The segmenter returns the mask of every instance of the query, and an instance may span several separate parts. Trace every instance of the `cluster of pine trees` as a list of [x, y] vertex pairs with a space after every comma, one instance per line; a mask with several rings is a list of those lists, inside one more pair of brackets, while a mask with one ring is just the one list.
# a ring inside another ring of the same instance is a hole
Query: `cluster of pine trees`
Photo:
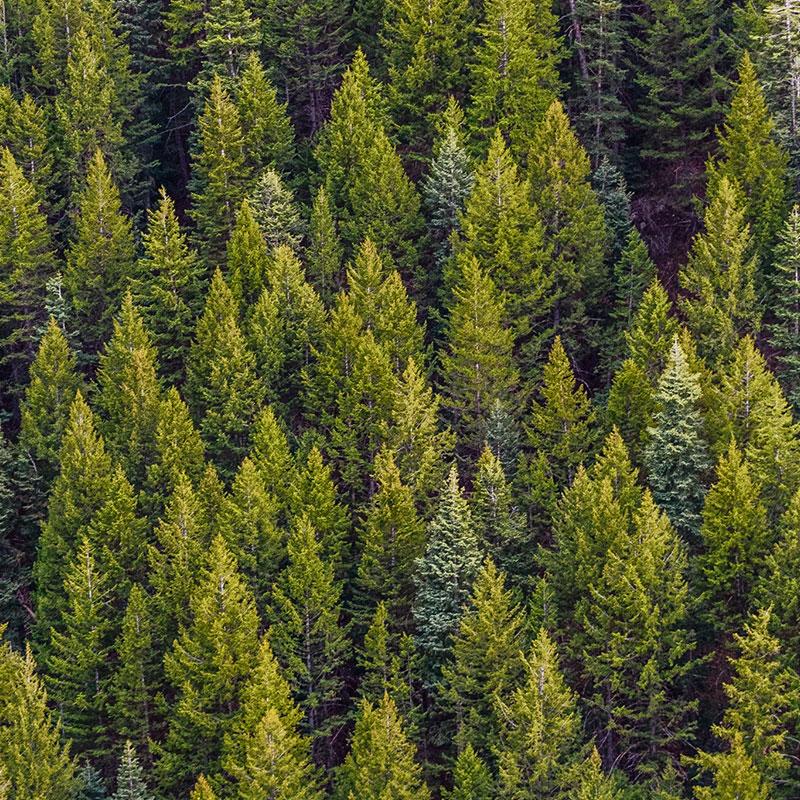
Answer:
[[0, 800], [789, 800], [800, 796], [800, 139], [800, 0], [282, 0], [27, 0], [0, 9]]

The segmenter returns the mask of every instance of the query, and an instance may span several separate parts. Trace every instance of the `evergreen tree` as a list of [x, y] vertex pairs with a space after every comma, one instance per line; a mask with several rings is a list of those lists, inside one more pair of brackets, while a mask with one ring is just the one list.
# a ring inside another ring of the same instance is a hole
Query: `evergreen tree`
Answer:
[[343, 800], [357, 796], [365, 800], [428, 800], [430, 793], [422, 779], [422, 770], [415, 760], [415, 748], [406, 735], [394, 701], [386, 694], [379, 704], [375, 707], [368, 701], [362, 701], [356, 721], [349, 754], [337, 774], [335, 798]]
[[488, 415], [495, 400], [509, 401], [518, 380], [518, 374], [512, 359], [513, 333], [505, 326], [506, 317], [504, 303], [493, 280], [480, 268], [475, 257], [466, 257], [461, 261], [462, 272], [459, 284], [455, 289], [447, 325], [447, 351], [441, 358], [441, 367], [445, 389], [445, 402], [465, 453], [469, 457], [478, 454], [485, 438]]
[[181, 230], [173, 201], [162, 187], [157, 206], [148, 213], [147, 228], [143, 236], [143, 254], [137, 266], [138, 277], [132, 289], [136, 305], [140, 309], [158, 352], [162, 375], [169, 383], [181, 381], [184, 377], [184, 364], [199, 307], [201, 288], [201, 266], [195, 252], [188, 244], [186, 236]]
[[752, 479], [749, 467], [732, 441], [727, 452], [721, 457], [717, 467], [717, 481], [709, 491], [703, 512], [703, 521], [700, 532], [704, 550], [696, 560], [701, 580], [704, 616], [712, 631], [718, 634], [729, 634], [740, 627], [751, 604], [754, 586], [763, 571], [770, 534], [766, 520], [766, 512], [759, 498], [759, 487]]
[[3, 393], [7, 412], [11, 395], [18, 394], [27, 377], [27, 369], [34, 357], [39, 328], [43, 322], [42, 313], [45, 285], [54, 261], [46, 220], [40, 209], [40, 199], [34, 187], [25, 177], [9, 151], [4, 148], [0, 154], [0, 280], [0, 364], [6, 376], [3, 382]]
[[455, 739], [459, 753], [471, 746], [481, 759], [491, 758], [498, 744], [501, 726], [497, 714], [500, 702], [509, 698], [523, 671], [519, 653], [525, 649], [523, 615], [514, 595], [505, 588], [505, 575], [488, 559], [475, 579], [468, 607], [461, 619], [452, 643], [452, 661], [442, 668], [441, 703], [455, 722]]
[[267, 168], [257, 177], [250, 195], [250, 201], [255, 219], [270, 250], [281, 245], [285, 245], [295, 252], [299, 249], [303, 227], [292, 193], [285, 185], [279, 174], [273, 168]]
[[134, 305], [131, 293], [126, 292], [118, 319], [114, 319], [114, 332], [99, 358], [97, 406], [105, 415], [103, 429], [110, 454], [124, 467], [129, 479], [138, 485], [143, 481], [146, 467], [154, 458], [156, 429], [159, 415], [160, 387], [157, 375], [157, 354], [138, 310]]
[[259, 410], [264, 390], [254, 372], [255, 362], [237, 323], [238, 312], [234, 298], [218, 269], [214, 274], [203, 314], [198, 322], [187, 368], [187, 383], [196, 419], [200, 420], [200, 427], [209, 454], [227, 478], [231, 477], [249, 446], [249, 428]]
[[110, 729], [108, 710], [111, 669], [110, 657], [114, 622], [110, 606], [111, 589], [107, 575], [99, 570], [94, 551], [88, 539], [84, 536], [67, 568], [64, 583], [66, 597], [64, 609], [58, 624], [51, 629], [50, 651], [47, 660], [47, 671], [54, 703], [59, 709], [64, 731], [72, 740], [77, 750], [85, 755], [98, 758], [108, 755]]
[[136, 751], [131, 742], [127, 741], [124, 747], [117, 773], [117, 789], [111, 800], [152, 800], [152, 796], [148, 791], [145, 781], [144, 771], [137, 756]]
[[608, 396], [606, 411], [609, 423], [618, 430], [626, 444], [633, 460], [637, 464], [641, 464], [649, 441], [657, 407], [654, 388], [647, 375], [633, 359], [626, 358], [614, 375]]
[[716, 192], [710, 199], [704, 218], [705, 231], [697, 235], [693, 243], [688, 262], [680, 274], [681, 287], [690, 295], [684, 299], [683, 306], [689, 327], [697, 342], [700, 353], [712, 364], [719, 364], [730, 356], [739, 337], [747, 333], [757, 333], [760, 325], [760, 313], [757, 306], [754, 283], [758, 262], [754, 254], [750, 228], [745, 219], [740, 189], [724, 177], [719, 180]]
[[94, 357], [111, 332], [113, 315], [122, 296], [134, 274], [134, 244], [130, 222], [121, 212], [121, 199], [102, 154], [98, 149], [90, 161], [85, 186], [79, 197], [74, 239], [68, 251], [64, 283], [71, 302], [76, 324], [81, 336], [82, 351], [89, 357]]
[[304, 732], [312, 737], [316, 759], [323, 759], [325, 740], [339, 730], [341, 723], [339, 712], [342, 688], [341, 672], [348, 655], [347, 630], [341, 619], [340, 590], [334, 579], [333, 567], [321, 558], [321, 548], [309, 519], [302, 515], [291, 527], [288, 543], [288, 565], [273, 588], [269, 616], [271, 623], [269, 634], [270, 642], [304, 713]]
[[788, 211], [788, 156], [774, 138], [773, 125], [750, 55], [745, 53], [740, 63], [738, 81], [724, 125], [719, 137], [720, 156], [710, 166], [711, 195], [714, 183], [725, 177], [737, 184], [742, 191], [745, 204], [745, 220], [749, 224], [753, 239], [753, 251], [758, 257], [762, 272], [756, 282], [761, 298], [769, 287], [766, 283], [767, 271], [771, 261], [771, 253]]
[[541, 629], [523, 663], [523, 681], [508, 702], [500, 704], [499, 713], [504, 726], [497, 754], [499, 769], [499, 787], [503, 795], [516, 800], [531, 800], [538, 797], [559, 796], [567, 787], [567, 780], [570, 768], [580, 754], [580, 719], [577, 711], [575, 697], [566, 684], [560, 671], [555, 646], [545, 630]]
[[561, 86], [558, 69], [563, 54], [558, 32], [558, 21], [549, 3], [532, 0], [492, 0], [485, 6], [483, 19], [477, 29], [479, 42], [474, 52], [472, 70], [471, 126], [474, 140], [480, 142], [485, 130], [498, 127], [511, 142], [516, 157], [524, 162], [532, 153], [536, 128], [543, 118], [549, 105], [560, 94]]
[[307, 255], [309, 276], [320, 297], [329, 306], [335, 294], [342, 286], [341, 266], [342, 262], [342, 247], [328, 194], [323, 185], [315, 194], [311, 212], [309, 227], [309, 242]]
[[436, 514], [428, 526], [425, 555], [418, 560], [415, 578], [417, 593], [413, 612], [417, 630], [417, 645], [427, 660], [426, 671], [429, 682], [435, 682], [442, 664], [450, 653], [452, 636], [456, 633], [464, 608], [470, 597], [473, 582], [479, 570], [481, 555], [468, 504], [460, 491], [457, 468], [453, 466], [442, 487]]
[[209, 95], [198, 121], [198, 135], [190, 188], [192, 199], [191, 216], [196, 225], [202, 251], [209, 263], [218, 263], [224, 252], [225, 243], [234, 226], [236, 212], [246, 192], [249, 176], [245, 164], [242, 130], [238, 112], [219, 76], [215, 76], [212, 82]]
[[656, 503], [663, 509], [678, 532], [688, 544], [696, 544], [706, 492], [706, 481], [711, 466], [699, 405], [701, 391], [697, 377], [691, 370], [676, 336], [667, 367], [660, 378], [656, 402], [657, 406], [645, 455], [648, 480]]
[[674, 340], [679, 331], [679, 322], [672, 314], [672, 307], [666, 291], [660, 281], [656, 278], [650, 285], [645, 292], [630, 326], [624, 333], [628, 351], [631, 358], [646, 375], [650, 382], [655, 385], [667, 364]]
[[226, 251], [226, 264], [229, 285], [243, 315], [258, 301], [266, 285], [267, 266], [270, 258], [269, 251], [264, 235], [255, 218], [253, 205], [250, 200], [244, 199], [237, 211], [235, 226], [228, 241]]
[[698, 786], [693, 789], [696, 800], [737, 800], [745, 797], [749, 800], [767, 800], [770, 796], [769, 787], [749, 757], [740, 738], [734, 740], [731, 750], [727, 753], [701, 754], [700, 765], [711, 774], [714, 782], [713, 787]]
[[797, 408], [800, 403], [800, 261], [797, 256], [800, 251], [800, 206], [794, 205], [778, 237], [778, 242], [774, 252], [774, 271], [772, 275], [773, 319], [767, 326], [772, 346], [777, 350], [777, 375], [792, 406]]
[[0, 760], [11, 797], [20, 800], [38, 800], [45, 797], [49, 800], [72, 800], [76, 789], [75, 765], [63, 740], [60, 722], [50, 713], [45, 686], [36, 673], [36, 665], [28, 646], [23, 654], [12, 648], [8, 641], [0, 644], [0, 719], [3, 723], [0, 738]]
[[190, 800], [217, 800], [217, 797], [205, 776], [202, 773], [198, 778], [190, 795]]
[[603, 210], [591, 185], [589, 159], [571, 127], [565, 109], [555, 100], [547, 110], [532, 142], [529, 168], [531, 191], [544, 224], [545, 236], [552, 246], [550, 273], [553, 284], [553, 328], [564, 338], [572, 352], [583, 354], [587, 348], [586, 323], [603, 290], [603, 266], [608, 237]]
[[37, 355], [30, 369], [30, 380], [21, 403], [20, 444], [29, 452], [46, 482], [52, 481], [58, 471], [60, 447], [69, 416], [69, 411], [81, 382], [77, 372], [76, 358], [56, 320], [52, 316], [39, 343]]
[[223, 741], [235, 718], [243, 687], [251, 673], [258, 651], [258, 617], [253, 599], [237, 569], [236, 563], [221, 537], [217, 536], [206, 554], [205, 563], [191, 594], [189, 624], [183, 628], [164, 660], [166, 676], [178, 694], [171, 715], [167, 738], [159, 748], [160, 756], [156, 766], [156, 772], [163, 791], [182, 793], [187, 792], [202, 769], [214, 774], [219, 771]]
[[453, 771], [453, 789], [443, 791], [444, 800], [489, 800], [492, 796], [493, 783], [491, 774], [485, 764], [476, 754], [470, 743], [458, 755]]
[[286, 515], [293, 482], [295, 467], [285, 431], [271, 406], [266, 406], [260, 413], [255, 422], [252, 437], [252, 446], [249, 456], [259, 471], [266, 491], [274, 500], [279, 521], [283, 521]]

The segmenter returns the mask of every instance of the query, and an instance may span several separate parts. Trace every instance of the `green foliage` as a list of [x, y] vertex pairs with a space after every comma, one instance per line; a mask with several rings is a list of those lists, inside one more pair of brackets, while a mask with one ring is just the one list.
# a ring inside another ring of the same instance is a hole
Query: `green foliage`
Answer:
[[148, 791], [145, 781], [144, 772], [131, 742], [127, 741], [124, 747], [118, 768], [116, 781], [117, 789], [111, 800], [151, 800], [152, 796]]

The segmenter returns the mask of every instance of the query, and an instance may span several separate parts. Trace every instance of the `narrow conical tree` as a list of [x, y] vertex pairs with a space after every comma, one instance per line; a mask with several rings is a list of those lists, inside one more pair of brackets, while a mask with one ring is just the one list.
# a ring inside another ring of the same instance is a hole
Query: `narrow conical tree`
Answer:
[[270, 257], [267, 243], [255, 217], [253, 205], [250, 200], [244, 199], [237, 210], [235, 225], [227, 244], [226, 254], [227, 278], [229, 285], [243, 315], [260, 297], [266, 286], [268, 261]]
[[765, 509], [760, 500], [759, 487], [753, 480], [748, 465], [733, 441], [720, 459], [716, 469], [717, 481], [708, 492], [700, 531], [703, 549], [697, 561], [701, 581], [704, 616], [712, 631], [718, 634], [729, 634], [741, 628], [752, 601], [752, 593], [758, 579], [763, 572], [770, 538]]
[[130, 741], [126, 741], [119, 764], [116, 781], [117, 790], [110, 800], [152, 800], [152, 796], [149, 792], [145, 780], [145, 774], [134, 747]]
[[470, 744], [458, 754], [453, 771], [453, 789], [443, 791], [444, 800], [491, 800], [493, 789], [492, 775], [484, 762], [479, 758]]
[[102, 153], [98, 149], [90, 162], [85, 185], [78, 202], [78, 215], [75, 225], [75, 236], [67, 253], [67, 266], [64, 275], [64, 285], [71, 302], [84, 353], [91, 358], [98, 353], [102, 344], [111, 333], [113, 317], [124, 292], [129, 286], [135, 270], [134, 245], [130, 220], [121, 213], [120, 196]]
[[198, 778], [190, 794], [190, 800], [217, 800], [217, 796], [214, 792], [206, 777], [202, 773]]
[[166, 676], [176, 691], [176, 702], [171, 714], [169, 731], [160, 751], [156, 771], [162, 790], [180, 793], [187, 792], [203, 769], [215, 775], [221, 766], [223, 740], [235, 719], [243, 687], [255, 663], [258, 651], [258, 617], [254, 601], [237, 569], [236, 562], [218, 535], [206, 554], [205, 564], [191, 595], [189, 625], [183, 628], [164, 661]]
[[292, 526], [287, 544], [289, 563], [273, 589], [268, 617], [271, 621], [269, 636], [270, 642], [304, 713], [304, 732], [313, 738], [316, 758], [322, 758], [326, 739], [338, 731], [342, 722], [339, 709], [342, 687], [342, 668], [348, 656], [347, 629], [341, 619], [340, 590], [334, 579], [332, 566], [321, 559], [321, 548], [309, 519], [302, 515]]
[[133, 285], [134, 300], [140, 309], [158, 352], [162, 375], [170, 383], [184, 379], [184, 363], [194, 327], [194, 321], [199, 311], [202, 284], [201, 265], [194, 250], [188, 244], [186, 235], [181, 229], [173, 201], [161, 187], [158, 203], [148, 214], [147, 228], [142, 238], [143, 252], [137, 267], [137, 279]]
[[674, 340], [679, 332], [679, 322], [672, 314], [672, 307], [668, 294], [659, 280], [655, 279], [645, 291], [636, 313], [624, 334], [629, 356], [646, 375], [650, 382], [655, 385], [666, 366]]
[[51, 716], [45, 686], [37, 674], [34, 660], [29, 647], [21, 654], [5, 640], [0, 646], [0, 718], [4, 732], [0, 740], [0, 761], [11, 792], [9, 796], [21, 800], [35, 800], [46, 797], [50, 800], [73, 800], [77, 787], [74, 762], [69, 753], [69, 747], [63, 740], [62, 728], [56, 716]]
[[0, 365], [7, 377], [3, 383], [4, 401], [10, 410], [11, 395], [18, 394], [20, 386], [25, 382], [28, 368], [34, 357], [38, 331], [44, 321], [42, 313], [46, 282], [53, 268], [54, 260], [46, 220], [40, 209], [40, 199], [34, 187], [25, 177], [8, 149], [3, 148], [0, 158], [0, 285]]
[[266, 406], [260, 413], [255, 422], [252, 437], [252, 446], [249, 456], [257, 468], [264, 483], [265, 489], [276, 502], [279, 521], [284, 521], [289, 503], [295, 468], [286, 433], [282, 423], [276, 416], [272, 406]]
[[739, 337], [747, 333], [757, 334], [760, 324], [760, 312], [757, 306], [754, 284], [758, 261], [754, 253], [750, 228], [746, 221], [740, 191], [737, 184], [724, 177], [719, 182], [705, 213], [705, 231], [695, 237], [687, 264], [680, 274], [681, 287], [688, 293], [682, 304], [689, 327], [696, 340], [700, 354], [714, 366], [729, 358]]
[[509, 402], [518, 381], [518, 374], [512, 359], [513, 334], [506, 326], [505, 306], [493, 280], [480, 268], [474, 256], [462, 259], [462, 272], [459, 284], [455, 289], [447, 325], [447, 352], [441, 358], [446, 403], [466, 456], [476, 458], [485, 439], [488, 416], [495, 400]]
[[551, 102], [559, 95], [561, 86], [557, 68], [563, 55], [558, 32], [558, 21], [549, 4], [535, 0], [492, 0], [485, 6], [483, 19], [478, 28], [479, 42], [474, 52], [472, 70], [472, 102], [470, 106], [471, 127], [474, 141], [480, 142], [486, 130], [498, 127], [512, 143], [517, 157], [524, 160], [530, 156], [536, 129]]
[[507, 701], [524, 671], [520, 653], [526, 649], [523, 615], [514, 595], [505, 588], [505, 575], [488, 559], [475, 579], [468, 607], [461, 619], [452, 644], [452, 661], [442, 668], [441, 703], [455, 724], [455, 740], [459, 752], [470, 746], [483, 759], [491, 759], [499, 741], [501, 725], [497, 715], [500, 703]]
[[417, 594], [413, 612], [417, 628], [417, 645], [427, 660], [427, 679], [432, 682], [436, 681], [441, 665], [450, 653], [452, 636], [457, 631], [464, 607], [469, 599], [473, 583], [480, 567], [481, 555], [468, 504], [461, 491], [456, 467], [452, 466], [449, 475], [443, 484], [436, 514], [428, 527], [426, 553], [418, 560], [415, 578]]
[[702, 419], [699, 406], [701, 392], [697, 376], [691, 370], [676, 336], [667, 367], [660, 379], [656, 400], [657, 408], [649, 434], [650, 438], [644, 460], [655, 502], [664, 510], [679, 534], [690, 544], [696, 544], [699, 531], [711, 461], [704, 435]]
[[738, 800], [743, 797], [749, 800], [769, 800], [771, 795], [769, 786], [755, 766], [744, 747], [740, 736], [733, 743], [731, 750], [726, 753], [702, 754], [699, 760], [701, 767], [712, 775], [713, 786], [698, 786], [693, 789], [696, 800]]
[[348, 756], [337, 772], [335, 796], [338, 800], [346, 800], [357, 795], [364, 800], [428, 800], [430, 793], [423, 781], [421, 767], [415, 762], [415, 746], [409, 741], [403, 728], [403, 724], [394, 702], [387, 694], [376, 707], [366, 701], [362, 701], [357, 718]]
[[319, 188], [314, 198], [309, 225], [309, 245], [307, 255], [309, 276], [324, 303], [329, 306], [335, 294], [342, 286], [341, 266], [342, 262], [342, 247], [328, 194], [324, 186]]

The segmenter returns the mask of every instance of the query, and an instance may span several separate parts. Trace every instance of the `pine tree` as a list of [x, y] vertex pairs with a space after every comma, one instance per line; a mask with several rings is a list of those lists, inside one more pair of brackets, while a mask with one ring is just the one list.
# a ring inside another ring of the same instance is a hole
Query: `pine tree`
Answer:
[[184, 376], [184, 364], [200, 303], [202, 276], [200, 263], [194, 250], [190, 247], [178, 221], [174, 202], [162, 187], [157, 205], [149, 211], [146, 231], [143, 236], [143, 254], [137, 266], [138, 277], [132, 289], [136, 305], [140, 309], [158, 352], [162, 375], [168, 383], [181, 381]]
[[51, 629], [50, 650], [46, 665], [54, 703], [59, 709], [65, 734], [70, 737], [78, 751], [91, 757], [99, 758], [108, 755], [110, 728], [108, 712], [114, 620], [109, 603], [111, 592], [108, 576], [99, 570], [94, 550], [85, 536], [67, 567], [64, 588], [66, 595], [64, 610], [57, 625]]
[[798, 408], [800, 401], [800, 261], [797, 256], [800, 251], [800, 206], [794, 205], [778, 237], [778, 242], [774, 251], [774, 271], [772, 275], [773, 321], [767, 325], [772, 346], [777, 350], [777, 375], [792, 406]]
[[374, 706], [366, 700], [361, 703], [356, 721], [349, 754], [337, 773], [335, 797], [339, 800], [348, 800], [358, 792], [358, 797], [364, 800], [428, 800], [430, 793], [422, 779], [422, 770], [415, 760], [415, 748], [406, 735], [394, 701], [386, 694], [379, 704]]
[[417, 593], [413, 613], [416, 624], [418, 647], [427, 660], [426, 675], [431, 683], [435, 682], [442, 664], [450, 653], [452, 636], [456, 633], [464, 607], [470, 596], [474, 580], [479, 571], [481, 555], [468, 504], [461, 492], [457, 469], [453, 466], [442, 487], [436, 513], [428, 527], [426, 553], [418, 560], [415, 578]]
[[452, 661], [442, 668], [441, 703], [455, 723], [455, 740], [459, 753], [471, 746], [479, 757], [485, 760], [492, 757], [498, 744], [501, 725], [498, 716], [499, 704], [509, 698], [523, 671], [519, 653], [525, 649], [523, 614], [513, 593], [505, 588], [505, 577], [488, 558], [475, 580], [467, 609], [462, 616], [452, 642]]
[[666, 291], [659, 280], [655, 279], [646, 290], [644, 294], [629, 328], [625, 330], [624, 335], [630, 357], [645, 374], [651, 383], [655, 385], [667, 364], [675, 337], [679, 332], [679, 322], [672, 314], [672, 307]]
[[273, 588], [269, 613], [271, 624], [269, 634], [270, 643], [304, 713], [304, 733], [312, 737], [316, 759], [321, 760], [324, 754], [325, 740], [337, 732], [341, 724], [339, 708], [342, 689], [342, 668], [348, 656], [347, 630], [341, 619], [340, 589], [335, 581], [332, 566], [321, 558], [321, 548], [309, 519], [303, 515], [292, 525], [287, 546], [289, 559], [287, 567]]
[[49, 800], [72, 800], [76, 789], [75, 765], [63, 740], [61, 727], [56, 717], [51, 715], [45, 686], [36, 673], [36, 666], [29, 646], [24, 653], [18, 653], [7, 641], [0, 644], [0, 717], [3, 733], [0, 737], [0, 761], [13, 798], [20, 800], [38, 800], [45, 797]]
[[82, 767], [77, 777], [80, 788], [77, 796], [79, 800], [108, 800], [108, 794], [105, 782], [100, 774], [91, 764], [87, 762]]
[[736, 738], [731, 749], [728, 753], [702, 754], [700, 758], [700, 765], [713, 776], [714, 785], [710, 787], [698, 786], [694, 788], [694, 795], [697, 800], [737, 800], [745, 797], [749, 800], [768, 800], [770, 796], [769, 787], [751, 760], [743, 746], [741, 738]]
[[281, 177], [273, 168], [266, 168], [257, 178], [249, 197], [254, 216], [270, 251], [282, 244], [295, 252], [299, 249], [303, 231], [303, 224], [291, 190], [285, 186]]
[[444, 800], [490, 800], [492, 796], [493, 783], [491, 774], [485, 764], [476, 754], [470, 743], [458, 755], [453, 771], [453, 789], [443, 791]]
[[523, 681], [507, 703], [501, 704], [499, 711], [504, 727], [497, 755], [499, 767], [499, 786], [503, 795], [516, 800], [532, 800], [537, 797], [558, 796], [565, 790], [568, 771], [580, 753], [580, 720], [577, 710], [575, 697], [566, 684], [560, 671], [555, 646], [545, 630], [541, 629], [523, 663]]
[[249, 176], [246, 169], [243, 148], [243, 136], [238, 111], [225, 88], [220, 77], [216, 76], [212, 81], [209, 95], [198, 121], [198, 134], [191, 181], [189, 186], [192, 200], [191, 216], [196, 225], [203, 254], [210, 263], [218, 262], [223, 254], [225, 243], [234, 226], [236, 212], [246, 192]]
[[619, 431], [629, 450], [633, 461], [638, 465], [642, 463], [650, 437], [657, 408], [655, 390], [647, 375], [633, 359], [627, 358], [622, 363], [613, 377], [607, 400], [606, 411], [608, 422]]
[[328, 194], [323, 185], [317, 191], [314, 197], [309, 224], [309, 242], [307, 254], [309, 277], [325, 305], [330, 305], [335, 293], [342, 287], [342, 247]]
[[629, 189], [625, 176], [621, 170], [605, 156], [593, 169], [591, 179], [592, 185], [603, 208], [606, 225], [610, 238], [608, 259], [612, 264], [619, 260], [627, 241], [635, 231], [632, 219], [632, 206], [633, 194]]
[[253, 205], [249, 199], [244, 199], [237, 210], [235, 226], [227, 243], [226, 254], [227, 279], [242, 316], [258, 301], [266, 285], [267, 266], [270, 258], [269, 249], [262, 231], [255, 218]]
[[483, 20], [478, 27], [479, 42], [474, 52], [472, 68], [472, 99], [470, 110], [472, 134], [475, 141], [480, 142], [486, 129], [500, 128], [505, 137], [511, 141], [516, 157], [524, 163], [533, 149], [534, 133], [550, 104], [562, 90], [557, 68], [563, 56], [556, 16], [548, 3], [531, 0], [492, 0], [485, 7]]
[[79, 391], [72, 404], [60, 451], [61, 470], [53, 485], [49, 499], [47, 519], [43, 525], [34, 570], [37, 609], [36, 630], [38, 642], [43, 644], [49, 636], [50, 629], [56, 625], [64, 602], [63, 582], [65, 565], [71, 561], [83, 533], [93, 517], [111, 495], [113, 475], [111, 461], [101, 437], [97, 434], [94, 416]]
[[766, 520], [766, 511], [759, 498], [759, 487], [752, 479], [749, 467], [733, 441], [726, 452], [717, 464], [717, 481], [708, 492], [700, 531], [703, 548], [697, 562], [701, 581], [704, 616], [712, 631], [718, 634], [728, 634], [740, 628], [751, 605], [753, 588], [763, 571], [770, 535]]
[[190, 794], [190, 800], [217, 800], [217, 797], [208, 781], [204, 775], [200, 774]]
[[157, 715], [155, 698], [160, 676], [160, 660], [153, 637], [150, 599], [140, 584], [134, 584], [131, 588], [125, 613], [113, 648], [119, 660], [112, 678], [110, 713], [113, 728], [116, 734], [132, 740], [139, 753], [148, 754], [149, 739], [156, 733], [159, 722]]
[[705, 212], [705, 231], [697, 235], [693, 243], [688, 262], [680, 274], [681, 287], [689, 294], [682, 303], [689, 327], [697, 342], [700, 353], [712, 364], [719, 364], [731, 355], [739, 337], [747, 333], [757, 333], [760, 325], [760, 312], [757, 306], [754, 282], [758, 263], [754, 254], [750, 228], [745, 219], [740, 189], [723, 176]]
[[98, 149], [90, 161], [85, 185], [78, 202], [78, 215], [75, 225], [75, 236], [67, 253], [67, 264], [64, 276], [64, 285], [71, 302], [76, 324], [81, 336], [82, 351], [90, 358], [94, 358], [111, 332], [113, 316], [124, 292], [134, 274], [134, 244], [130, 222], [121, 212], [121, 199], [102, 154]]
[[30, 369], [30, 380], [21, 403], [20, 443], [31, 455], [46, 482], [52, 481], [58, 471], [60, 446], [69, 417], [69, 411], [81, 383], [77, 370], [76, 358], [56, 320], [52, 316], [39, 343], [39, 349]]
[[103, 432], [112, 457], [123, 465], [129, 478], [139, 486], [143, 480], [146, 466], [153, 460], [160, 399], [160, 387], [157, 375], [157, 356], [148, 332], [129, 292], [123, 298], [119, 318], [114, 320], [114, 332], [100, 356], [97, 380], [100, 388], [96, 403], [104, 415]]
[[257, 468], [264, 483], [264, 488], [276, 503], [276, 509], [279, 521], [284, 521], [290, 500], [295, 468], [286, 433], [282, 423], [276, 416], [272, 406], [266, 406], [260, 413], [254, 424], [251, 450], [249, 456]]
[[699, 406], [701, 391], [697, 376], [691, 370], [676, 336], [667, 367], [660, 379], [655, 402], [657, 407], [649, 433], [650, 437], [645, 453], [645, 462], [650, 486], [655, 500], [687, 543], [696, 544], [706, 492], [706, 483], [711, 464]]
[[529, 168], [531, 192], [543, 221], [546, 239], [552, 246], [550, 273], [553, 284], [553, 327], [565, 340], [571, 352], [583, 355], [588, 344], [585, 330], [587, 315], [591, 314], [603, 291], [603, 266], [608, 237], [603, 210], [591, 185], [589, 159], [571, 127], [564, 108], [558, 101], [554, 101], [547, 110], [532, 142]]
[[276, 88], [270, 80], [258, 55], [254, 51], [248, 57], [241, 72], [235, 94], [243, 135], [243, 148], [246, 166], [251, 174], [257, 175], [269, 166], [282, 174], [287, 171], [295, 155], [294, 130], [287, 114], [287, 105], [279, 101]]
[[3, 393], [7, 406], [12, 395], [19, 393], [18, 387], [26, 382], [27, 370], [34, 357], [39, 327], [43, 324], [42, 313], [45, 285], [54, 261], [46, 220], [40, 209], [40, 200], [33, 185], [28, 182], [9, 151], [4, 148], [0, 154], [0, 272], [3, 276], [0, 282], [0, 364], [6, 376], [3, 382]]
[[206, 554], [205, 564], [191, 594], [189, 624], [183, 628], [164, 662], [166, 676], [178, 695], [171, 715], [168, 735], [160, 750], [156, 772], [163, 791], [186, 792], [203, 769], [214, 775], [220, 770], [224, 736], [231, 728], [244, 686], [256, 661], [258, 649], [258, 617], [253, 599], [237, 569], [235, 560], [226, 547], [221, 537], [217, 536]]
[[724, 688], [728, 703], [721, 724], [713, 727], [714, 736], [729, 743], [731, 747], [740, 739], [745, 751], [775, 797], [791, 797], [797, 792], [797, 779], [791, 775], [791, 744], [789, 740], [796, 728], [798, 691], [796, 674], [783, 665], [781, 644], [769, 631], [772, 612], [768, 609], [762, 609], [745, 624], [743, 634], [733, 634], [738, 654], [732, 663], [733, 676]]
[[111, 800], [152, 800], [152, 796], [148, 791], [145, 781], [144, 771], [137, 756], [136, 751], [131, 742], [127, 741], [124, 747], [117, 772], [117, 789]]
[[441, 356], [441, 368], [445, 390], [445, 404], [448, 409], [460, 442], [467, 457], [477, 455], [485, 438], [488, 415], [496, 399], [509, 403], [518, 380], [518, 374], [512, 359], [513, 333], [507, 328], [504, 303], [493, 280], [480, 268], [475, 257], [466, 257], [461, 261], [462, 271], [459, 284], [455, 289], [447, 325], [447, 352]]
[[719, 137], [720, 156], [710, 164], [710, 194], [714, 194], [713, 185], [724, 177], [737, 184], [742, 191], [745, 207], [745, 219], [751, 229], [753, 240], [753, 251], [758, 257], [761, 270], [756, 282], [761, 298], [769, 287], [766, 282], [772, 251], [788, 211], [788, 156], [775, 139], [773, 123], [749, 53], [745, 53], [739, 65], [738, 81], [724, 125]]
[[249, 429], [259, 410], [264, 390], [254, 372], [255, 362], [237, 323], [237, 303], [218, 269], [213, 276], [204, 311], [197, 324], [194, 343], [189, 354], [187, 385], [196, 419], [200, 420], [200, 427], [209, 455], [227, 478], [231, 478], [249, 445]]

